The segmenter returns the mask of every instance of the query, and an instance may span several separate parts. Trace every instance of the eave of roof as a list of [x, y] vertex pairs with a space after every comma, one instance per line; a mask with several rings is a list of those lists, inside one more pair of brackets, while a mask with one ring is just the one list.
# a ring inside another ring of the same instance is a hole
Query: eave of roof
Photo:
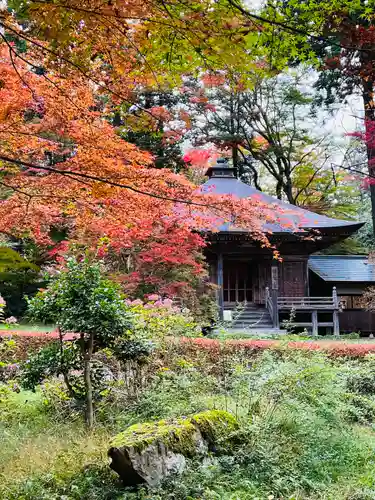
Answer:
[[[356, 221], [348, 221], [332, 218], [309, 211], [284, 202], [262, 192], [234, 177], [224, 177], [213, 177], [206, 181], [201, 187], [202, 192], [213, 193], [223, 195], [232, 195], [241, 198], [252, 198], [280, 210], [280, 220], [285, 221], [286, 225], [275, 223], [268, 223], [264, 225], [264, 230], [274, 233], [302, 232], [316, 230], [321, 232], [325, 230], [335, 230], [349, 235], [359, 229], [365, 223]], [[224, 224], [219, 228], [221, 232], [242, 232], [239, 229], [231, 228], [229, 224]], [[295, 227], [298, 227], [297, 232]]]
[[311, 256], [308, 262], [309, 268], [322, 279], [327, 282], [340, 282], [363, 283], [371, 283], [375, 282], [375, 265], [368, 261], [367, 256], [353, 255], [342, 256], [332, 255], [325, 256]]

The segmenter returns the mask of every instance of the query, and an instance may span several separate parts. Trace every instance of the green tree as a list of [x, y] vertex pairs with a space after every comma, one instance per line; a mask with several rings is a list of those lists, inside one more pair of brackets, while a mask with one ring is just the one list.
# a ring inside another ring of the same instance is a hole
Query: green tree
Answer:
[[[274, 54], [275, 60], [285, 56], [285, 47], [289, 46], [288, 66], [307, 62], [320, 72], [316, 88], [322, 92], [316, 104], [326, 104], [329, 108], [332, 104], [341, 103], [351, 96], [358, 95], [362, 98], [364, 115], [364, 126], [366, 130], [367, 164], [370, 177], [375, 177], [375, 140], [374, 136], [375, 124], [375, 54], [374, 50], [375, 28], [374, 2], [365, 0], [336, 0], [328, 2], [324, 0], [268, 0], [261, 16], [264, 29], [270, 42], [269, 52]], [[375, 184], [370, 184], [373, 231], [375, 229]], [[253, 13], [233, 1], [239, 11], [251, 18]]]
[[0, 293], [5, 299], [7, 303], [6, 309], [8, 314], [18, 317], [23, 314], [26, 308], [26, 303], [24, 297], [25, 294], [34, 294], [42, 284], [42, 279], [40, 275], [40, 270], [38, 266], [22, 257], [17, 251], [7, 246], [0, 246]]
[[354, 214], [355, 210], [352, 198], [358, 197], [358, 183], [345, 181], [348, 177], [345, 171], [332, 167], [332, 160], [337, 151], [334, 143], [327, 135], [317, 130], [316, 119], [311, 112], [314, 93], [306, 84], [312, 74], [302, 70], [282, 74], [272, 78], [259, 78], [253, 89], [249, 90], [232, 87], [227, 81], [203, 87], [195, 82], [191, 81], [189, 94], [185, 91], [182, 95], [185, 106], [189, 106], [192, 128], [189, 135], [195, 145], [212, 144], [230, 151], [233, 163], [239, 173], [242, 180], [254, 185], [257, 189], [264, 190], [272, 184], [274, 193], [280, 199], [286, 199], [289, 203], [340, 217]]
[[69, 259], [66, 270], [60, 272], [52, 279], [46, 290], [40, 292], [30, 300], [28, 310], [30, 317], [37, 320], [56, 323], [62, 334], [68, 332], [78, 334], [75, 343], [79, 346], [82, 360], [86, 402], [86, 419], [88, 427], [92, 427], [94, 422], [93, 391], [91, 372], [91, 362], [94, 351], [100, 348], [109, 347], [113, 345], [119, 337], [123, 337], [131, 326], [131, 317], [128, 311], [118, 285], [104, 277], [102, 271], [100, 263], [91, 263], [87, 260]]
[[333, 165], [325, 163], [312, 155], [307, 161], [297, 167], [293, 173], [292, 180], [295, 204], [302, 207], [315, 212], [325, 214], [335, 218], [353, 218], [364, 217], [361, 211], [362, 203], [361, 205], [362, 194], [358, 179], [352, 179], [345, 170], [339, 169]]

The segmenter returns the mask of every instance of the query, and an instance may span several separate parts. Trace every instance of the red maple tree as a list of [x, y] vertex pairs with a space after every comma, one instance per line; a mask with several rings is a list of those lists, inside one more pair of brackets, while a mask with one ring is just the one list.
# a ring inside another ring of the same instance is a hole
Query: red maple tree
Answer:
[[147, 291], [158, 289], [170, 296], [189, 284], [181, 276], [195, 277], [204, 275], [204, 267], [200, 252], [205, 243], [200, 230], [214, 229], [224, 221], [233, 223], [238, 227], [245, 227], [264, 244], [269, 244], [262, 230], [263, 222], [275, 216], [257, 200], [242, 200], [229, 196], [218, 196], [208, 193], [204, 194], [182, 175], [173, 174], [169, 169], [152, 169], [152, 157], [119, 137], [105, 118], [111, 107], [110, 98], [105, 104], [95, 93], [95, 89], [84, 77], [62, 78], [44, 71], [38, 74], [25, 58], [18, 57], [11, 46], [2, 46], [0, 53], [0, 182], [2, 198], [0, 205], [0, 231], [19, 238], [31, 238], [41, 245], [53, 247], [52, 229], [62, 230], [71, 244], [82, 245], [112, 260], [121, 258], [126, 270], [126, 280], [135, 288], [146, 285]]

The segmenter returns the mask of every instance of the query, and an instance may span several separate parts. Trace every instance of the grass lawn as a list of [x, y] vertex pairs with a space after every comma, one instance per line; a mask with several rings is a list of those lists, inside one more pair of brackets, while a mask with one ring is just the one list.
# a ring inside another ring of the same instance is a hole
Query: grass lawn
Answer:
[[[82, 484], [86, 481], [94, 483], [96, 471], [101, 470], [100, 489], [96, 496], [96, 485], [86, 486], [90, 491], [89, 496], [81, 498], [103, 499], [115, 498], [112, 486], [117, 489], [118, 481], [115, 475], [110, 472], [106, 453], [111, 431], [99, 427], [92, 433], [87, 433], [81, 420], [60, 419], [57, 415], [49, 414], [44, 408], [43, 395], [39, 392], [35, 394], [23, 390], [21, 393], [12, 395], [8, 401], [7, 408], [0, 418], [0, 499], [5, 500], [37, 500], [78, 499], [81, 488], [86, 489]], [[109, 478], [107, 487], [102, 483], [107, 474]]]
[[23, 324], [12, 325], [9, 327], [3, 324], [0, 324], [0, 330], [21, 331], [43, 332], [50, 332], [54, 331], [56, 327], [53, 325], [40, 325], [36, 324], [22, 323]]

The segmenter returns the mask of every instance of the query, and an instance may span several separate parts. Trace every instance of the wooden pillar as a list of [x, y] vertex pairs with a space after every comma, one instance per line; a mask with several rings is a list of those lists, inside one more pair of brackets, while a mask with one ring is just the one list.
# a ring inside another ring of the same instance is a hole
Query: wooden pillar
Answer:
[[313, 310], [312, 313], [312, 332], [313, 336], [317, 336], [318, 334], [318, 314], [317, 310]]
[[333, 287], [333, 293], [332, 291], [333, 299], [333, 304], [334, 308], [333, 315], [333, 332], [335, 336], [339, 336], [340, 334], [339, 321], [339, 304], [336, 287]]
[[279, 287], [279, 272], [278, 263], [274, 263], [274, 261], [271, 266], [271, 286], [272, 290], [276, 290], [277, 291]]
[[335, 336], [339, 336], [340, 335], [339, 322], [339, 315], [338, 310], [335, 310], [333, 313], [333, 332]]
[[219, 315], [220, 320], [223, 321], [224, 317], [224, 291], [223, 268], [223, 256], [221, 252], [217, 254], [217, 277], [218, 293]]
[[340, 335], [339, 320], [338, 310], [334, 310], [333, 313], [333, 332], [334, 336], [338, 336]]
[[305, 294], [307, 297], [310, 296], [310, 283], [309, 270], [308, 263], [308, 259], [307, 257], [305, 264], [305, 268], [304, 272], [305, 276]]
[[272, 289], [271, 296], [273, 304], [273, 327], [275, 328], [279, 328], [279, 322], [278, 299], [279, 278], [279, 274], [278, 263], [272, 263], [271, 270], [271, 279]]
[[333, 287], [332, 293], [333, 303], [335, 309], [337, 308], [338, 310], [339, 306], [339, 303], [337, 294], [337, 290], [336, 287]]

